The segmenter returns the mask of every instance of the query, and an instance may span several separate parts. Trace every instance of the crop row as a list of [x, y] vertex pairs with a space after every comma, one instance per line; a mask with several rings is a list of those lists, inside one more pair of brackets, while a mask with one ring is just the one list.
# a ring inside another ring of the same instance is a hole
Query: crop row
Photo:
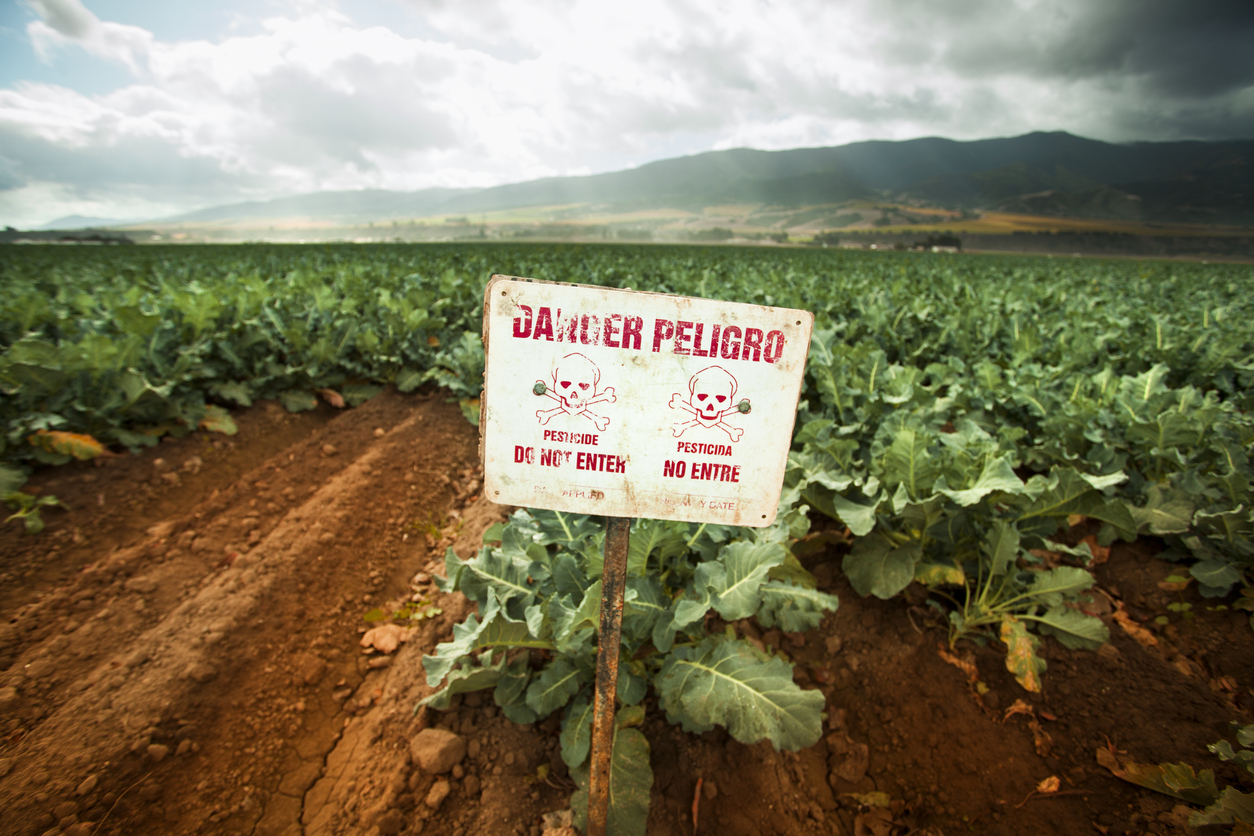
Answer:
[[[1105, 635], [1077, 606], [1091, 580], [1084, 568], [1095, 547], [1147, 533], [1167, 539], [1171, 556], [1187, 559], [1204, 594], [1221, 595], [1250, 582], [1254, 379], [1254, 274], [1248, 266], [893, 253], [631, 246], [511, 245], [5, 248], [0, 257], [0, 456], [12, 463], [64, 461], [65, 454], [38, 444], [40, 431], [69, 430], [132, 449], [200, 426], [214, 405], [246, 405], [259, 398], [279, 398], [292, 409], [312, 407], [314, 390], [329, 388], [359, 402], [391, 382], [406, 391], [432, 379], [470, 403], [479, 393], [483, 357], [478, 338], [483, 287], [492, 272], [810, 309], [817, 318], [784, 501], [805, 504], [842, 522], [859, 538], [844, 567], [858, 592], [890, 597], [915, 580], [933, 588], [948, 613], [954, 638], [989, 626], [1026, 652], [1020, 680], [1031, 684], [1037, 632], [1086, 647]], [[1078, 515], [1102, 523], [1092, 546], [1069, 542], [1065, 529]]]

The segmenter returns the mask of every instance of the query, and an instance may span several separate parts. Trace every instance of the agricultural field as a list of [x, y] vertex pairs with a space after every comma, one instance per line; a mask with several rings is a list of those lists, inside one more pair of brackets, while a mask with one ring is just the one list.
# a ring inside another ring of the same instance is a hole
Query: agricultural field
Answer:
[[[618, 833], [1166, 833], [1215, 832], [1248, 814], [1254, 694], [1254, 548], [1250, 544], [1254, 439], [1254, 268], [1238, 265], [724, 247], [448, 244], [283, 246], [7, 247], [0, 249], [0, 488], [13, 516], [0, 531], [0, 805], [15, 833], [536, 833], [571, 804], [580, 822], [602, 530], [597, 519], [497, 507], [483, 500], [476, 453], [483, 287], [493, 272], [805, 309], [817, 316], [778, 525], [762, 530], [638, 520], [634, 532], [620, 715]], [[429, 727], [459, 736], [451, 772], [417, 739]], [[705, 669], [721, 669], [743, 699], [702, 683]]]

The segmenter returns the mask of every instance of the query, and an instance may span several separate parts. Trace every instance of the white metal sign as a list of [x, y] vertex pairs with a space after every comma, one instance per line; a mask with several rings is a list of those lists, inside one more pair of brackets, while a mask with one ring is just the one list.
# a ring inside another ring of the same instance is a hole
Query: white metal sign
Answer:
[[543, 281], [493, 276], [485, 295], [486, 370], [481, 422], [486, 497], [500, 503], [573, 512], [758, 526], [769, 525], [775, 518], [814, 319], [805, 311]]

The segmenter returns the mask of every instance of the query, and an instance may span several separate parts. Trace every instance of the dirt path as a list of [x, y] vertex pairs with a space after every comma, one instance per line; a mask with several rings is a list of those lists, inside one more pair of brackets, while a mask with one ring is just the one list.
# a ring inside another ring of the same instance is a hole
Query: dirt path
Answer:
[[[0, 532], [0, 833], [371, 834], [540, 834], [542, 814], [566, 807], [571, 786], [557, 752], [558, 716], [526, 728], [508, 722], [479, 694], [457, 700], [449, 712], [412, 711], [428, 691], [419, 661], [467, 612], [465, 599], [437, 593], [429, 580], [448, 544], [466, 558], [505, 510], [478, 498], [477, 434], [442, 396], [387, 393], [352, 411], [290, 414], [269, 403], [238, 414], [238, 436], [188, 436], [135, 456], [44, 471], [32, 483], [71, 507], [47, 512], [48, 531], [28, 538], [13, 523]], [[858, 599], [836, 570], [842, 552], [832, 547], [804, 560], [842, 607], [805, 637], [736, 628], [796, 660], [800, 684], [828, 696], [828, 731], [819, 745], [793, 755], [737, 744], [719, 730], [696, 738], [667, 725], [653, 704], [646, 727], [656, 776], [649, 833], [690, 835], [696, 833], [1005, 834], [1185, 832], [1173, 802], [1117, 781], [1096, 764], [1095, 751], [1109, 739], [1142, 762], [1181, 761], [1215, 770], [1221, 784], [1247, 781], [1204, 749], [1254, 708], [1254, 639], [1244, 618], [1191, 595], [1158, 587], [1176, 567], [1154, 560], [1141, 543], [1117, 549], [1098, 571], [1101, 586], [1155, 631], [1159, 645], [1146, 648], [1112, 624], [1113, 645], [1094, 655], [1047, 644], [1046, 694], [1029, 696], [1016, 685], [993, 648], [960, 648], [989, 691], [977, 700], [962, 672], [938, 654], [945, 633], [924, 606]], [[392, 654], [362, 652], [363, 614], [376, 607], [394, 609], [412, 598], [442, 608]], [[447, 783], [412, 764], [410, 741], [428, 725], [453, 731], [469, 745]], [[1194, 616], [1162, 627], [1152, 622], [1172, 602], [1190, 602]], [[1060, 776], [1064, 795], [1027, 798], [1037, 781]], [[864, 808], [855, 794], [888, 793], [889, 809]], [[1003, 715], [1020, 698], [1032, 704], [1033, 714]]]

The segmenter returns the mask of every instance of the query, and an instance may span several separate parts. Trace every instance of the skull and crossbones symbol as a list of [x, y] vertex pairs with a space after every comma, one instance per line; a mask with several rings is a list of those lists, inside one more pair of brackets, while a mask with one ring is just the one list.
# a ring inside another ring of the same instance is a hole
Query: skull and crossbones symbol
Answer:
[[689, 394], [686, 399], [681, 393], [674, 393], [668, 406], [674, 409], [681, 409], [692, 414], [691, 419], [674, 422], [673, 435], [679, 438], [686, 430], [699, 425], [707, 428], [716, 427], [725, 431], [733, 442], [739, 441], [744, 429], [730, 426], [723, 421], [724, 416], [737, 411], [746, 412], [748, 404], [747, 398], [741, 405], [734, 402], [738, 386], [735, 377], [721, 366], [710, 366], [696, 373], [689, 380]]
[[538, 379], [533, 389], [535, 394], [547, 396], [560, 404], [552, 409], [536, 411], [536, 415], [541, 425], [545, 425], [555, 416], [562, 414], [585, 417], [594, 423], [599, 431], [604, 431], [611, 419], [589, 411], [588, 407], [600, 403], [613, 403], [617, 401], [613, 386], [599, 390], [600, 370], [589, 358], [579, 353], [571, 353], [558, 360], [553, 370], [551, 386]]

